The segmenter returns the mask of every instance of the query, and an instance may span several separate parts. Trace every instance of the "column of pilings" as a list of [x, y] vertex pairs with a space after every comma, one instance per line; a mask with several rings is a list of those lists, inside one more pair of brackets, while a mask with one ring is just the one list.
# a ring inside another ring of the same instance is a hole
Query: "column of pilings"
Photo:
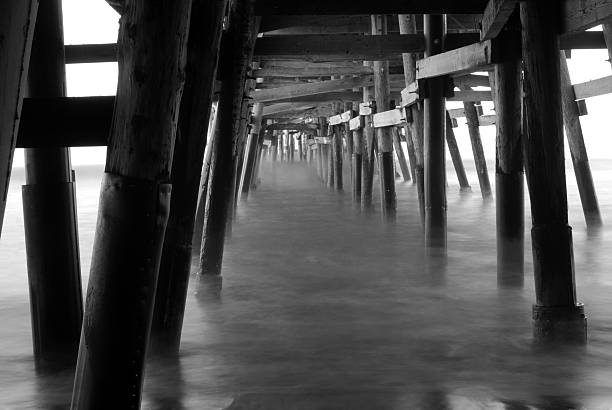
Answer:
[[469, 184], [465, 170], [452, 125], [452, 121], [449, 112], [446, 110], [446, 131], [445, 133], [447, 145], [458, 180], [461, 192], [468, 192], [472, 190]]
[[559, 58], [560, 6], [541, 2], [521, 2], [520, 9], [523, 42], [522, 46], [524, 77], [524, 130], [527, 179], [531, 201], [532, 229], [532, 246], [534, 257], [534, 276], [536, 287], [536, 303], [533, 308], [535, 340], [548, 341], [559, 340], [581, 342], [586, 341], [586, 321], [583, 306], [577, 302], [574, 274], [572, 231], [568, 223], [567, 194], [566, 190]]
[[[447, 207], [446, 200], [445, 149], [444, 143], [445, 139], [446, 114], [445, 103], [445, 78], [440, 77], [427, 80], [427, 96], [424, 100], [424, 197], [425, 217], [425, 244], [427, 248], [446, 249], [446, 212]], [[442, 15], [424, 15], [424, 21], [425, 39], [426, 43], [425, 58], [440, 53], [444, 50], [444, 43], [446, 27], [446, 17]]]
[[[191, 24], [189, 31], [185, 85], [181, 99], [177, 130], [177, 136], [174, 148], [171, 177], [172, 193], [169, 218], [167, 223], [157, 284], [151, 334], [151, 345], [156, 353], [169, 354], [178, 354], [181, 332], [191, 267], [192, 249], [199, 186], [203, 167], [206, 181], [209, 168], [210, 149], [208, 153], [208, 161], [204, 161], [208, 135], [212, 135], [207, 128], [215, 126], [215, 121], [209, 121], [211, 109], [223, 18], [227, 0], [192, 0], [191, 18], [197, 21], [208, 21], [208, 24]], [[199, 239], [196, 248], [199, 252]], [[198, 229], [200, 237], [202, 229]], [[209, 162], [202, 167], [203, 162]]]
[[[73, 367], [76, 361], [82, 321], [83, 309], [77, 223], [74, 174], [71, 168], [69, 147], [53, 148], [33, 148], [25, 150], [26, 185], [22, 187], [26, 248], [35, 363], [38, 369]], [[28, 94], [32, 97], [62, 97], [66, 95], [64, 47], [61, 0], [45, 0], [40, 2], [33, 43], [28, 81]]]

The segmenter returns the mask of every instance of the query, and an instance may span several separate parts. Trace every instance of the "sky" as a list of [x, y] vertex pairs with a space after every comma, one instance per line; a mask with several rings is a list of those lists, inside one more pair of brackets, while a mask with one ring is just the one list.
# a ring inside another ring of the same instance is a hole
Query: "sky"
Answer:
[[[116, 42], [117, 38], [119, 15], [103, 0], [63, 0], [65, 44], [110, 43]], [[117, 63], [97, 63], [95, 64], [71, 64], [66, 67], [68, 96], [80, 96], [115, 95], [117, 80]], [[591, 159], [612, 159], [612, 141], [608, 119], [612, 102], [612, 95], [591, 98], [586, 101], [589, 115], [581, 117], [587, 151]], [[574, 50], [568, 63], [573, 84], [612, 75], [612, 71], [606, 50]], [[106, 149], [102, 147], [71, 148], [73, 165], [104, 164]], [[468, 132], [464, 119], [459, 119], [459, 128], [454, 128], [461, 153], [465, 160], [472, 158]], [[480, 127], [485, 155], [493, 160], [495, 151], [495, 126]], [[24, 162], [22, 150], [17, 150], [13, 166], [22, 167]], [[448, 108], [459, 108], [463, 104], [448, 102]], [[492, 109], [492, 104], [483, 103], [484, 112]]]

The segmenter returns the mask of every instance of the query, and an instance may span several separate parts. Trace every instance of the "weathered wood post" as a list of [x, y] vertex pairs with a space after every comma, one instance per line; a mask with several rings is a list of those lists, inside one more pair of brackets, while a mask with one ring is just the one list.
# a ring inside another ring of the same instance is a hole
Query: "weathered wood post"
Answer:
[[[446, 249], [446, 211], [447, 207], [446, 200], [445, 149], [444, 143], [445, 139], [446, 112], [445, 105], [445, 77], [438, 77], [427, 80], [427, 95], [424, 101], [424, 167], [425, 245], [429, 248]], [[424, 25], [426, 46], [425, 57], [441, 53], [444, 49], [444, 45], [446, 26], [446, 17], [442, 15], [424, 15]]]
[[[75, 195], [75, 186], [68, 147], [54, 148], [25, 149], [26, 183], [22, 188], [26, 248], [35, 363], [38, 369], [71, 368], [76, 364], [83, 313], [78, 235]], [[63, 45], [62, 9], [60, 0], [44, 0], [40, 2], [32, 47], [31, 61], [28, 79], [28, 94], [33, 97], [64, 97], [66, 93], [65, 64]]]
[[410, 170], [401, 144], [400, 131], [394, 126], [391, 131], [392, 133], [393, 144], [397, 157], [399, 163], [402, 176], [403, 180], [406, 182], [411, 180]]
[[304, 161], [304, 141], [305, 139], [304, 134], [300, 133], [297, 140], [298, 142], [298, 158], [300, 162]]
[[[375, 131], [372, 125], [372, 117], [371, 113], [375, 112], [375, 107], [370, 107], [370, 114], [364, 116], [364, 122], [362, 150], [362, 201], [361, 199], [362, 210], [369, 211], [373, 208], [372, 200], [373, 192], [373, 187], [374, 167], [376, 148], [376, 143]], [[363, 87], [363, 99], [365, 104], [375, 105], [374, 92], [373, 87]]]
[[[409, 125], [411, 138], [414, 149], [414, 164], [413, 179], [417, 186], [417, 192], [419, 203], [420, 213], [423, 225], [425, 224], [424, 179], [424, 127], [423, 108], [420, 104], [416, 104], [409, 108], [410, 112], [407, 116], [412, 121]], [[410, 86], [416, 79], [416, 62], [418, 55], [411, 53], [402, 53], [404, 71], [404, 75], [406, 87]], [[417, 30], [416, 19], [414, 15], [398, 15], [400, 34], [416, 34]]]
[[609, 22], [602, 25], [605, 42], [608, 50], [609, 61], [612, 66], [612, 23]]
[[[327, 163], [328, 159], [326, 145], [321, 142], [318, 145], [318, 161], [319, 173], [323, 184], [326, 185], [327, 183], [327, 179], [328, 167]], [[319, 126], [318, 135], [320, 139], [319, 141], [322, 141], [322, 138], [327, 137], [328, 127], [327, 122], [325, 117], [319, 117]]]
[[0, 3], [0, 36], [3, 40], [0, 44], [0, 73], [0, 163], [4, 164], [4, 168], [0, 177], [0, 234], [2, 226], [7, 197], [13, 158], [17, 137], [21, 109], [25, 88], [26, 78], [29, 68], [30, 55], [39, 1], [35, 0], [9, 0]]
[[205, 150], [214, 86], [223, 19], [227, 0], [192, 0], [191, 19], [200, 23], [190, 25], [187, 47], [187, 59], [184, 91], [181, 99], [178, 124], [171, 171], [172, 193], [169, 217], [165, 233], [162, 255], [157, 284], [151, 334], [151, 346], [157, 353], [170, 354], [178, 354], [181, 332], [191, 266], [192, 246], [198, 190]]
[[259, 24], [253, 14], [253, 0], [243, 0], [234, 3], [232, 7], [230, 27], [222, 39], [218, 71], [219, 77], [222, 83], [219, 101], [218, 121], [220, 137], [212, 160], [206, 212], [207, 216], [202, 243], [200, 259], [200, 274], [204, 275], [213, 290], [221, 290], [221, 271], [228, 216], [232, 210], [231, 206], [233, 191], [232, 181], [234, 165], [232, 159], [240, 128], [240, 120], [243, 114], [244, 93], [246, 88], [245, 82], [248, 66], [251, 60]]
[[[193, 252], [199, 252], [201, 247], [201, 243], [205, 218], [205, 211], [208, 185], [213, 147], [218, 136], [216, 116], [217, 112], [217, 104], [211, 105], [211, 112], [209, 117], [209, 121], [206, 134], [206, 145], [204, 155], [202, 168], [199, 185], [198, 200], [194, 225], [194, 230], [191, 247]], [[214, 97], [218, 103], [217, 97]]]
[[[343, 191], [343, 133], [344, 125], [340, 124], [335, 126], [334, 125], [334, 130], [332, 143], [333, 148], [334, 160], [334, 171], [335, 187], [337, 191]], [[342, 106], [338, 106], [335, 108], [339, 108]]]
[[533, 310], [535, 340], [549, 341], [556, 340], [586, 342], [586, 321], [583, 305], [577, 302], [574, 274], [572, 231], [568, 223], [567, 196], [565, 178], [562, 106], [561, 101], [559, 56], [560, 6], [539, 2], [521, 2], [520, 11], [522, 26], [522, 52], [523, 56], [525, 125], [524, 142], [528, 186], [531, 200], [533, 261], [536, 290], [536, 303]]
[[468, 181], [463, 164], [461, 156], [456, 140], [454, 132], [452, 125], [452, 121], [447, 110], [446, 112], [446, 140], [448, 148], [452, 161], [458, 180], [460, 187], [461, 192], [472, 191]]
[[272, 158], [272, 162], [274, 163], [278, 161], [279, 144], [279, 140], [283, 137], [279, 138], [278, 133], [275, 129], [272, 133], [271, 144]]
[[[482, 197], [485, 199], [491, 197], [492, 193], [488, 173], [479, 127], [480, 126], [479, 115], [474, 102], [466, 101], [463, 103], [474, 159]], [[467, 87], [466, 90], [471, 90], [471, 87]]]
[[118, 41], [119, 79], [107, 157], [105, 178], [102, 185], [99, 212], [72, 401], [72, 409], [117, 408], [139, 408], [146, 351], [149, 337], [154, 298], [163, 240], [170, 204], [170, 168], [184, 78], [187, 36], [191, 0], [179, 0], [169, 3], [134, 0], [127, 3], [121, 19]]
[[602, 224], [596, 192], [594, 185], [587, 153], [579, 117], [579, 113], [574, 90], [571, 82], [566, 59], [563, 53], [560, 52], [561, 94], [565, 128], [572, 161], [583, 210], [587, 226], [594, 227]]
[[262, 125], [263, 104], [259, 103], [255, 103], [253, 110], [253, 127], [250, 132], [245, 149], [247, 155], [245, 163], [242, 169], [242, 172], [240, 185], [241, 199], [248, 199], [249, 189], [251, 185], [251, 180], [254, 173], [255, 163], [256, 163], [260, 137], [263, 137], [261, 123]]
[[357, 120], [360, 123], [358, 128], [352, 131], [353, 145], [352, 170], [352, 184], [353, 202], [357, 204], [361, 204], [362, 188], [362, 169], [363, 147], [363, 125], [364, 121], [362, 116], [358, 116], [353, 120]]
[[326, 155], [327, 163], [327, 174], [326, 187], [333, 189], [335, 185], [335, 166], [334, 145], [334, 141], [333, 139], [336, 131], [334, 126], [330, 124], [327, 129], [327, 144], [325, 144]]
[[[391, 131], [388, 127], [376, 129], [376, 136], [379, 146], [379, 169], [381, 188], [381, 207], [384, 218], [395, 218], [396, 205], [395, 182], [393, 154], [393, 143]], [[388, 61], [373, 61], [374, 83], [374, 87], [377, 110], [380, 112], [391, 109], [390, 103], [389, 72], [389, 65]], [[387, 19], [386, 15], [372, 15], [371, 19], [372, 35], [387, 35]]]
[[522, 127], [521, 110], [521, 63], [518, 59], [508, 61], [495, 66], [494, 79], [492, 86], [497, 116], [496, 157], [496, 211], [497, 243], [497, 275], [498, 285], [502, 287], [522, 287], [524, 282], [524, 184], [523, 159], [521, 131]]

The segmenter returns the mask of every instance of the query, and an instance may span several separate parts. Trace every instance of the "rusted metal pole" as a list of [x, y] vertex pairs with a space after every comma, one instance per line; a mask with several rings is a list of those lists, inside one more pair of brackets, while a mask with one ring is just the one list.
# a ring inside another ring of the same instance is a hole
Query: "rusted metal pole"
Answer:
[[[38, 369], [73, 368], [76, 362], [83, 314], [83, 307], [74, 178], [71, 166], [69, 148], [37, 148], [25, 150], [26, 184], [22, 188], [26, 248], [35, 364]], [[28, 94], [32, 97], [65, 97], [66, 84], [61, 0], [44, 0], [40, 2], [33, 41], [28, 82]]]
[[192, 247], [198, 191], [205, 151], [207, 132], [212, 102], [223, 19], [227, 0], [192, 0], [191, 19], [204, 24], [191, 24], [189, 30], [185, 84], [184, 91], [181, 99], [176, 140], [174, 148], [171, 177], [172, 193], [169, 218], [167, 224], [157, 284], [151, 334], [152, 349], [157, 353], [174, 355], [178, 353], [191, 265]]
[[118, 42], [119, 78], [104, 179], [101, 190], [100, 205], [72, 401], [72, 409], [115, 408], [139, 408], [148, 340], [163, 240], [170, 204], [170, 179], [172, 155], [184, 78], [186, 48], [191, 0], [179, 0], [169, 3], [132, 0], [121, 17]]
[[[445, 146], [444, 147], [446, 118], [445, 99], [445, 78], [440, 77], [427, 80], [427, 96], [424, 100], [424, 178], [425, 184], [424, 188], [425, 202], [425, 244], [427, 248], [445, 249], [447, 232], [446, 213], [447, 208], [446, 197]], [[446, 17], [442, 15], [424, 15], [424, 22], [426, 49], [425, 56], [428, 57], [440, 53], [444, 50], [444, 42], [446, 27]]]
[[466, 175], [461, 156], [456, 140], [452, 125], [452, 121], [447, 110], [446, 115], [446, 140], [448, 148], [458, 180], [460, 187], [460, 191], [470, 191], [471, 189]]
[[568, 223], [567, 197], [565, 175], [559, 49], [560, 17], [560, 5], [553, 6], [539, 2], [520, 2], [520, 12], [522, 27], [522, 46], [524, 77], [525, 146], [527, 179], [531, 201], [532, 226], [532, 244], [534, 259], [534, 276], [536, 287], [536, 303], [533, 308], [534, 336], [538, 341], [568, 341], [582, 343], [586, 341], [586, 321], [583, 305], [577, 302], [574, 274], [572, 231]]
[[575, 93], [571, 83], [567, 62], [565, 57], [561, 52], [560, 57], [561, 89], [562, 106], [564, 115], [564, 121], [567, 138], [582, 206], [587, 226], [593, 227], [600, 226], [602, 223], [596, 192], [594, 185], [587, 153], [579, 117], [578, 107], [576, 103]]
[[524, 180], [521, 129], [521, 60], [515, 60], [496, 65], [492, 85], [495, 98], [495, 108], [497, 115], [496, 158], [496, 211], [497, 243], [497, 275], [498, 285], [502, 287], [522, 287], [524, 282]]
[[20, 116], [14, 114], [21, 111], [22, 103], [25, 92], [26, 76], [29, 70], [30, 55], [35, 24], [39, 1], [29, 0], [8, 0], [0, 3], [0, 36], [3, 40], [0, 44], [0, 73], [0, 163], [4, 164], [0, 180], [0, 234], [2, 226], [7, 197], [13, 158], [17, 137]]
[[[386, 127], [376, 129], [376, 137], [378, 141], [379, 151], [379, 172], [381, 187], [381, 205], [382, 213], [385, 218], [391, 219], [395, 218], [396, 206], [395, 180], [393, 154], [393, 142], [390, 128]], [[389, 72], [389, 65], [388, 61], [373, 61], [374, 83], [374, 88], [376, 101], [377, 111], [383, 111], [391, 109], [390, 103]], [[371, 19], [372, 35], [387, 35], [387, 19], [386, 15], [372, 15]]]

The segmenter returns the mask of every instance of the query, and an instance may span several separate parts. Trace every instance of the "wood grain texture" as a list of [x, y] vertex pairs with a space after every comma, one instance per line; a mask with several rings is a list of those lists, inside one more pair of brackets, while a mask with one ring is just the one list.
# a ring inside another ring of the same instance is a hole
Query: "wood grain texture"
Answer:
[[596, 26], [609, 20], [612, 18], [612, 3], [608, 0], [563, 0], [561, 3], [560, 11], [563, 24], [561, 30], [564, 32], [574, 32], [583, 31]]
[[144, 1], [129, 1], [120, 21], [118, 48], [119, 71], [118, 90], [107, 158], [106, 172], [156, 181], [169, 181], [173, 149], [176, 132], [180, 102], [185, 76], [187, 33], [190, 11], [190, 0], [180, 0], [169, 3], [152, 3]]
[[481, 40], [486, 40], [494, 38], [500, 33], [518, 4], [518, 0], [489, 0], [489, 1], [483, 15], [481, 25]]
[[24, 90], [29, 64], [30, 54], [38, 6], [38, 0], [7, 0], [0, 3], [0, 163], [3, 167], [0, 171], [0, 234], [6, 204], [14, 151], [17, 140]]

